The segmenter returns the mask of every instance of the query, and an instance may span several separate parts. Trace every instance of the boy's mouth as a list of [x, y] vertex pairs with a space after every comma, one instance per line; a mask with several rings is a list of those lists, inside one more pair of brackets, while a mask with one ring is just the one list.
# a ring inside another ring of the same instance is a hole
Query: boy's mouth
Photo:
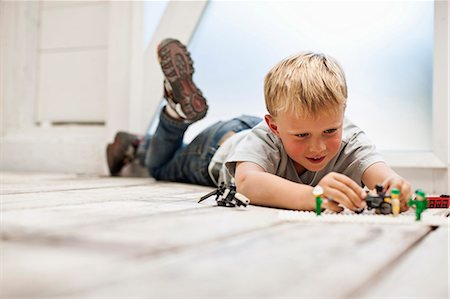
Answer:
[[323, 157], [312, 158], [308, 158], [307, 156], [307, 160], [314, 164], [318, 164], [322, 162], [325, 158], [325, 156], [321, 156]]

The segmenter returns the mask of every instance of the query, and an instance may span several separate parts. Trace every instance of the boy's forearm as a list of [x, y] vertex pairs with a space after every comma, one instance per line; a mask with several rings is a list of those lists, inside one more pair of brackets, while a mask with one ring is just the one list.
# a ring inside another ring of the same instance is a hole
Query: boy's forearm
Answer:
[[271, 174], [263, 172], [249, 172], [241, 180], [236, 181], [237, 191], [250, 199], [251, 204], [270, 207], [299, 210], [315, 210], [315, 200], [312, 193], [313, 187], [293, 182]]
[[364, 183], [369, 189], [373, 189], [374, 188], [376, 184], [380, 184], [383, 183], [386, 178], [393, 175], [397, 175], [388, 165], [383, 162], [377, 162], [368, 167], [368, 169], [363, 173], [363, 177], [362, 179]]

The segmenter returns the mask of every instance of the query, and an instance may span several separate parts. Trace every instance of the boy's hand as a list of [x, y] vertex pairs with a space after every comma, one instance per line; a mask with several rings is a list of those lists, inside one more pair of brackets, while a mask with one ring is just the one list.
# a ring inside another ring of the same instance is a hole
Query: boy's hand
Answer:
[[403, 212], [407, 210], [408, 210], [408, 203], [409, 197], [410, 199], [412, 195], [412, 191], [410, 183], [400, 176], [396, 174], [394, 174], [387, 177], [382, 184], [384, 190], [388, 193], [394, 188], [397, 188], [400, 192], [400, 211]]
[[320, 180], [318, 184], [322, 187], [324, 191], [323, 196], [329, 200], [324, 202], [324, 207], [331, 210], [338, 212], [343, 209], [338, 205], [340, 204], [346, 207], [351, 210], [355, 211], [365, 207], [366, 205], [364, 199], [367, 195], [361, 187], [348, 177], [342, 174], [331, 172], [325, 176]]

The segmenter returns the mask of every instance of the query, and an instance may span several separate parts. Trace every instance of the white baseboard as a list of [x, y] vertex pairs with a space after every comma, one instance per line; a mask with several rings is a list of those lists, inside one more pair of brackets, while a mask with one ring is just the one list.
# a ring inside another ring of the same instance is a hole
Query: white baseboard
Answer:
[[107, 168], [105, 152], [106, 143], [104, 127], [96, 127], [76, 128], [60, 127], [62, 128], [34, 129], [26, 132], [22, 132], [1, 137], [0, 144], [0, 170], [13, 171], [29, 171], [90, 174], [108, 174]]

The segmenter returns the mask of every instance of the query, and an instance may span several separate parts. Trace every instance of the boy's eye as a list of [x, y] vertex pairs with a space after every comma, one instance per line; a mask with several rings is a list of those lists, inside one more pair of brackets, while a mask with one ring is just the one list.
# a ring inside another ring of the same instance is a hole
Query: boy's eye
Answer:
[[298, 137], [304, 138], [310, 135], [308, 134], [310, 133], [302, 133], [295, 135]]
[[331, 134], [337, 131], [337, 129], [335, 128], [331, 129], [329, 129], [324, 131], [325, 134]]

